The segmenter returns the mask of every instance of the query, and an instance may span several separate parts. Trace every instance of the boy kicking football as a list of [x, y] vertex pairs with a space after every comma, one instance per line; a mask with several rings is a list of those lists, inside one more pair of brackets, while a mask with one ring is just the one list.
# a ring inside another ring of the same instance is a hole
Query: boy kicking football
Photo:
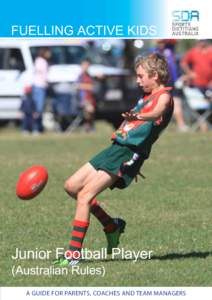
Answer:
[[55, 261], [55, 264], [63, 266], [76, 263], [79, 258], [85, 236], [89, 226], [90, 214], [94, 215], [102, 225], [107, 239], [107, 253], [111, 254], [113, 248], [118, 246], [120, 236], [124, 231], [126, 225], [125, 221], [119, 218], [113, 218], [106, 213], [101, 207], [95, 196], [98, 195], [107, 188], [117, 188], [121, 189], [126, 188], [139, 173], [140, 169], [144, 162], [149, 157], [153, 143], [159, 138], [160, 134], [167, 126], [171, 118], [173, 111], [173, 100], [170, 93], [171, 87], [164, 87], [169, 78], [168, 66], [164, 57], [158, 54], [152, 54], [145, 57], [138, 56], [135, 62], [135, 67], [138, 85], [143, 89], [145, 95], [131, 111], [122, 114], [124, 120], [119, 129], [112, 134], [112, 144], [107, 148], [98, 154], [82, 167], [65, 182], [65, 189], [68, 194], [77, 201], [76, 210], [69, 243], [69, 249], [64, 256]]

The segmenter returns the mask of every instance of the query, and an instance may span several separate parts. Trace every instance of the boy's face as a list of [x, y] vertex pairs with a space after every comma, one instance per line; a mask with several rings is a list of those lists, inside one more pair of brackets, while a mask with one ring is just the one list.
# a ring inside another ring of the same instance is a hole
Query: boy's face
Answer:
[[149, 77], [149, 76], [145, 69], [140, 65], [136, 70], [137, 80], [138, 85], [147, 93], [151, 93], [153, 89], [154, 89], [157, 84], [157, 81], [158, 77], [156, 73], [154, 76]]

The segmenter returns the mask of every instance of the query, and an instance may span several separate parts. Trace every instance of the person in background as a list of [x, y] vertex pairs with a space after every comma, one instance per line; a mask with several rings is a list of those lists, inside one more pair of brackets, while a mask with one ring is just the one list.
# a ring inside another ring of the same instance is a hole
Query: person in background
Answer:
[[82, 72], [81, 73], [78, 80], [78, 86], [80, 102], [81, 106], [83, 110], [84, 123], [86, 132], [91, 132], [95, 131], [95, 127], [94, 123], [95, 119], [96, 103], [93, 92], [94, 86], [94, 84], [92, 78], [89, 73], [89, 69], [91, 62], [88, 58], [85, 58], [81, 63]]
[[[187, 84], [191, 87], [198, 88], [203, 95], [203, 98], [208, 99], [210, 102], [212, 99], [211, 95], [212, 89], [212, 47], [209, 40], [198, 40], [195, 46], [189, 50], [181, 60], [181, 66], [185, 74]], [[207, 131], [208, 127], [207, 123], [202, 123], [201, 131]], [[200, 111], [201, 113], [205, 111]]]
[[45, 106], [46, 97], [48, 84], [47, 82], [48, 68], [48, 61], [51, 55], [51, 54], [48, 48], [41, 48], [39, 51], [37, 58], [35, 60], [34, 70], [34, 74], [32, 90], [32, 96], [35, 103], [35, 107], [36, 115], [34, 122], [33, 129], [33, 133], [35, 134], [39, 134], [43, 132], [43, 124], [42, 119]]
[[[169, 85], [174, 86], [178, 78], [178, 73], [175, 55], [174, 51], [175, 45], [176, 40], [166, 40], [162, 39], [157, 41], [157, 47], [153, 50], [156, 52], [162, 55], [166, 58], [168, 64], [170, 75], [170, 80]], [[173, 115], [176, 121], [177, 127], [180, 132], [187, 132], [189, 128], [186, 124], [184, 117], [183, 109], [182, 104], [182, 96], [183, 98], [182, 90], [175, 87], [173, 90], [174, 110], [174, 111]]]
[[196, 46], [190, 49], [185, 55], [181, 61], [181, 66], [187, 77], [187, 80], [190, 80], [190, 84], [198, 88], [204, 93], [205, 93], [207, 89], [211, 89], [212, 87], [212, 46], [211, 46], [209, 41], [207, 40], [198, 40]]
[[67, 82], [62, 82], [54, 84], [53, 90], [54, 94], [52, 101], [52, 109], [54, 116], [54, 118], [57, 123], [59, 127], [56, 129], [61, 132], [65, 132], [68, 128], [70, 124], [73, 110], [72, 109], [72, 99], [73, 97], [72, 92], [70, 88], [70, 84]]
[[20, 110], [22, 114], [22, 130], [23, 134], [29, 134], [32, 132], [34, 119], [35, 115], [35, 104], [32, 97], [32, 90], [31, 86], [26, 86], [24, 90], [24, 94], [22, 98]]

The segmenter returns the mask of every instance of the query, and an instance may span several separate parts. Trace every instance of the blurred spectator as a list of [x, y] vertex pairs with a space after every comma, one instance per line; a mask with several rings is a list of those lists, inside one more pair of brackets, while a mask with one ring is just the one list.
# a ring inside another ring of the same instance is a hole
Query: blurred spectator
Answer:
[[94, 120], [95, 122], [96, 101], [93, 94], [94, 84], [92, 79], [88, 71], [89, 68], [91, 63], [89, 59], [84, 59], [81, 64], [82, 72], [79, 77], [78, 82], [79, 86], [78, 87], [79, 90], [80, 104], [83, 110], [84, 123], [86, 132], [90, 132], [95, 131]]
[[183, 70], [187, 76], [187, 80], [189, 80], [191, 85], [198, 87], [201, 91], [205, 93], [206, 90], [212, 88], [212, 47], [209, 42], [208, 40], [198, 40], [196, 46], [191, 49], [186, 53], [181, 62], [181, 66]]
[[26, 86], [24, 90], [24, 96], [23, 94], [20, 110], [22, 113], [22, 130], [24, 134], [28, 134], [32, 132], [33, 126], [34, 117], [35, 111], [35, 104], [32, 97], [32, 90], [30, 86]]
[[[209, 40], [198, 40], [195, 47], [192, 48], [186, 53], [181, 62], [181, 66], [185, 74], [186, 81], [188, 85], [192, 87], [197, 88], [202, 92], [203, 98], [209, 98], [211, 101], [212, 81], [212, 47], [210, 44]], [[207, 123], [202, 123], [200, 129], [205, 132], [208, 128]], [[199, 113], [204, 113], [204, 109], [202, 112], [200, 109]]]
[[48, 48], [42, 48], [39, 50], [38, 57], [35, 59], [34, 74], [32, 90], [32, 96], [35, 103], [35, 107], [36, 115], [33, 128], [33, 132], [36, 134], [43, 132], [43, 128], [42, 117], [44, 111], [45, 105], [46, 96], [48, 84], [47, 82], [48, 68], [48, 59], [50, 58], [51, 54]]
[[174, 54], [176, 40], [164, 40], [158, 40], [157, 43], [157, 47], [153, 50], [156, 52], [164, 56], [166, 59], [168, 63], [170, 75], [171, 76], [170, 80], [168, 84], [175, 87], [176, 88], [174, 88], [173, 92], [174, 106], [174, 112], [173, 114], [176, 121], [177, 125], [179, 131], [184, 132], [188, 131], [188, 127], [185, 122], [183, 111], [182, 102], [182, 96], [183, 98], [182, 90], [177, 88], [175, 86], [175, 82], [177, 81], [178, 77], [178, 73], [176, 61], [175, 52]]
[[54, 85], [53, 92], [54, 90], [54, 95], [52, 103], [52, 107], [55, 120], [56, 120], [59, 125], [59, 130], [62, 132], [66, 131], [66, 130], [70, 124], [71, 118], [72, 112], [73, 114], [72, 107], [72, 99], [73, 95], [72, 91], [68, 82], [62, 82]]

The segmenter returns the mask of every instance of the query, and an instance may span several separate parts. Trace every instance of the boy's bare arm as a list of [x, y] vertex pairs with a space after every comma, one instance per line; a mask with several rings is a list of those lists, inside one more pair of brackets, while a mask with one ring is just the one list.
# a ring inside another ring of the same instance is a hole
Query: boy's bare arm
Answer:
[[154, 109], [150, 112], [144, 113], [138, 114], [140, 113], [129, 113], [127, 112], [122, 114], [123, 117], [128, 121], [138, 120], [151, 121], [151, 120], [154, 121], [158, 120], [164, 113], [166, 110], [170, 102], [170, 95], [168, 94], [164, 94], [160, 96], [157, 104]]

